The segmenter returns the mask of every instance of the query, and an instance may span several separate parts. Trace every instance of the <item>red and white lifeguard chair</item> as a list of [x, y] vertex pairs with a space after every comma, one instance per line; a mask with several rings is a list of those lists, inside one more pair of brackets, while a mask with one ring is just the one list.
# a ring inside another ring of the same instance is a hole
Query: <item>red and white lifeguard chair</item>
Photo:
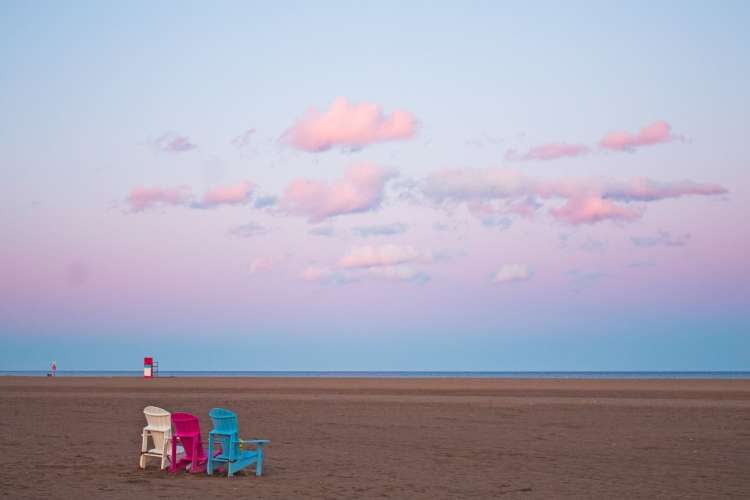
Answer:
[[158, 363], [151, 357], [144, 357], [144, 378], [152, 378], [158, 375]]

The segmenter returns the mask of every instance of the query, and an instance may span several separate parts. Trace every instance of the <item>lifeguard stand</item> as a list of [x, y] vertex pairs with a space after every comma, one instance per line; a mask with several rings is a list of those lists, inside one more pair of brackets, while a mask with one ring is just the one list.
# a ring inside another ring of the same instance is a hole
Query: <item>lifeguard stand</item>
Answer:
[[144, 357], [144, 378], [150, 378], [157, 377], [159, 372], [158, 366], [158, 362], [153, 359], [153, 357]]

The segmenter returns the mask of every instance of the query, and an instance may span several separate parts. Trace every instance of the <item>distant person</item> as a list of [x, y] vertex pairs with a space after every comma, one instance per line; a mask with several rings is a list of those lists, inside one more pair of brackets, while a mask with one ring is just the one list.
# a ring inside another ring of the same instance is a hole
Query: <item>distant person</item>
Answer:
[[56, 376], [57, 366], [55, 361], [53, 360], [51, 364], [51, 372], [52, 376]]

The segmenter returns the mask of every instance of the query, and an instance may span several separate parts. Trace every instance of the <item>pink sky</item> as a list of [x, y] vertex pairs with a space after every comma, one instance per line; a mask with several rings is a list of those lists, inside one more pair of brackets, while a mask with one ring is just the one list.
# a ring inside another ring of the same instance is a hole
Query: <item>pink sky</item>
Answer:
[[[184, 336], [186, 351], [169, 363], [202, 356], [218, 368], [220, 342], [233, 344], [233, 367], [321, 368], [356, 367], [490, 368], [707, 367], [731, 369], [750, 365], [747, 313], [750, 290], [747, 126], [748, 6], [683, 4], [678, 7], [635, 1], [573, 8], [564, 4], [460, 5], [330, 4], [279, 4], [195, 5], [186, 10], [163, 4], [0, 6], [4, 73], [0, 122], [4, 200], [0, 249], [0, 366], [35, 366], [53, 355], [64, 366], [106, 352], [123, 367], [144, 348], [140, 338], [171, 346]], [[206, 37], [206, 26], [223, 27]]]

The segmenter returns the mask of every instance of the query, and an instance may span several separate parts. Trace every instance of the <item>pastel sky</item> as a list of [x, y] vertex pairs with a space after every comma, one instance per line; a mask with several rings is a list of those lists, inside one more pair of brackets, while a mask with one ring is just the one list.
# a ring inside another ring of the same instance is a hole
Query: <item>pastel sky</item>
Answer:
[[167, 370], [750, 370], [750, 155], [747, 150], [750, 109], [750, 4], [746, 2], [316, 2], [4, 2], [0, 6], [0, 370], [45, 369], [54, 358], [61, 369], [138, 369], [145, 355], [154, 355]]

